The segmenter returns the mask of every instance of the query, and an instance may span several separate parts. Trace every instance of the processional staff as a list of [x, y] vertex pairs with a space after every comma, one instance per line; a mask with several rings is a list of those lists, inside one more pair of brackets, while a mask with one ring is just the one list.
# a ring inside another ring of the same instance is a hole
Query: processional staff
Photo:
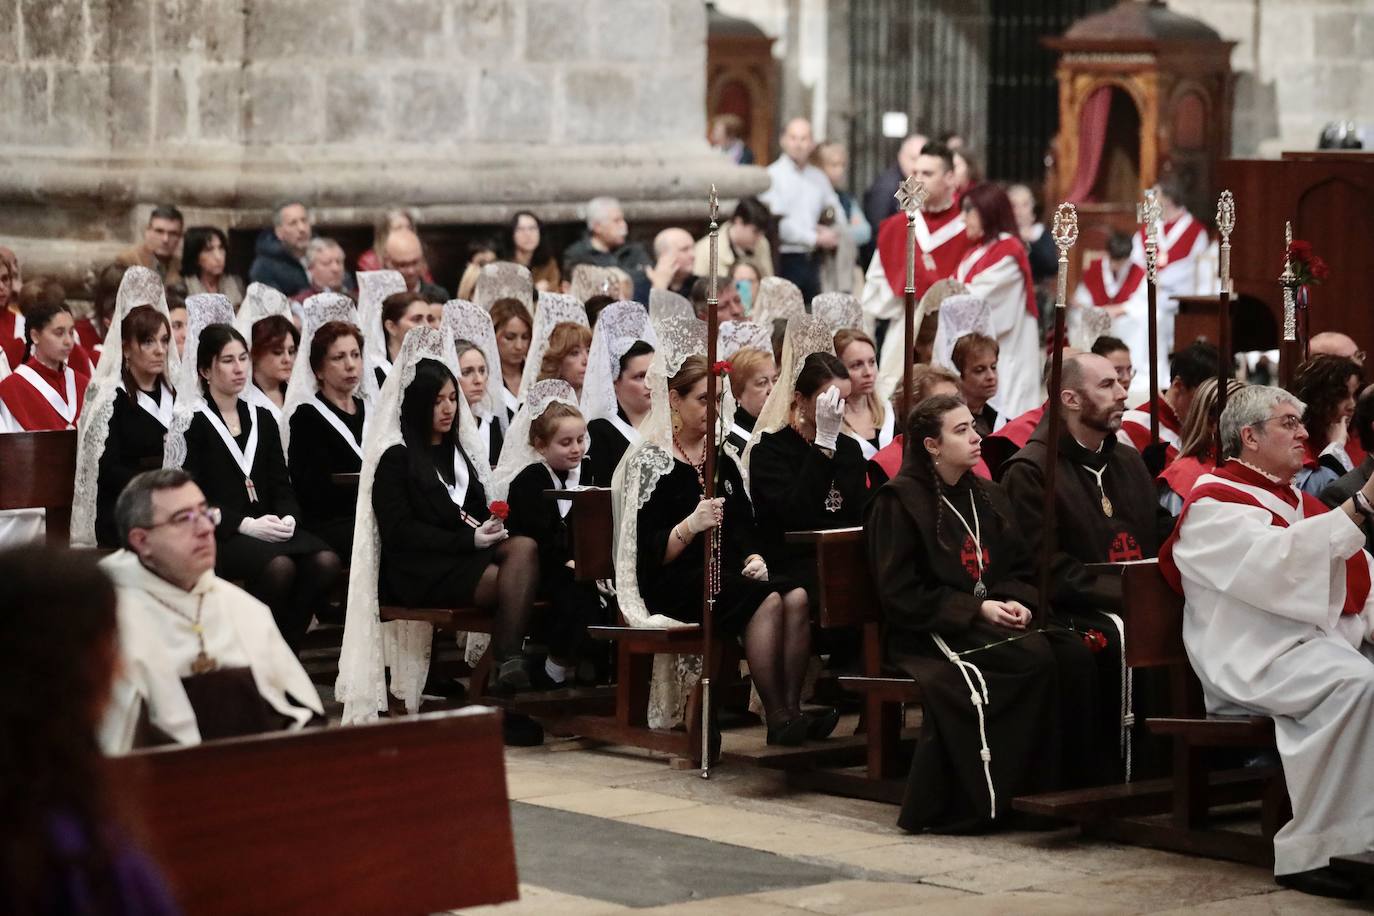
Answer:
[[1048, 403], [1048, 456], [1044, 472], [1044, 502], [1041, 527], [1041, 550], [1038, 587], [1040, 608], [1050, 607], [1051, 587], [1051, 568], [1055, 547], [1056, 484], [1062, 409], [1060, 391], [1062, 383], [1064, 337], [1066, 324], [1067, 286], [1069, 266], [1068, 253], [1078, 239], [1078, 222], [1076, 209], [1072, 203], [1060, 203], [1054, 215], [1052, 227], [1052, 237], [1059, 253]]
[[[1158, 263], [1159, 225], [1163, 214], [1156, 189], [1150, 188], [1144, 191], [1144, 202], [1137, 207], [1138, 221], [1142, 223], [1145, 235], [1144, 246], [1147, 276], [1147, 315], [1149, 396], [1152, 401], [1158, 397], [1160, 389], [1158, 373]], [[1150, 445], [1156, 445], [1159, 440], [1159, 411], [1152, 406], [1149, 411], [1150, 419]]]
[[1217, 227], [1221, 238], [1219, 246], [1219, 271], [1220, 293], [1218, 313], [1218, 340], [1219, 360], [1215, 398], [1216, 447], [1214, 456], [1219, 467], [1222, 461], [1222, 444], [1220, 418], [1226, 406], [1229, 383], [1233, 366], [1230, 336], [1230, 311], [1231, 289], [1230, 264], [1230, 237], [1235, 227], [1235, 207], [1233, 193], [1229, 190], [1222, 190], [1218, 200], [1216, 218]]
[[905, 286], [904, 293], [904, 348], [901, 399], [901, 426], [905, 426], [913, 406], [911, 402], [911, 378], [914, 355], [916, 296], [915, 280], [916, 218], [928, 195], [921, 181], [911, 174], [902, 182], [894, 196], [905, 213], [907, 221]]
[[[718, 223], [719, 207], [716, 186], [712, 184], [708, 200], [710, 220], [709, 229], [709, 257], [707, 310], [707, 383], [706, 428], [707, 444], [704, 461], [703, 498], [714, 499], [716, 491], [716, 458], [718, 447], [717, 363], [719, 254], [718, 239], [719, 227]], [[719, 591], [721, 531], [718, 525], [708, 531], [703, 567], [703, 603], [702, 624], [703, 646], [701, 688], [702, 739], [701, 777], [709, 780], [711, 765], [711, 737], [715, 720], [711, 694], [711, 673], [713, 669], [713, 615], [717, 595]]]

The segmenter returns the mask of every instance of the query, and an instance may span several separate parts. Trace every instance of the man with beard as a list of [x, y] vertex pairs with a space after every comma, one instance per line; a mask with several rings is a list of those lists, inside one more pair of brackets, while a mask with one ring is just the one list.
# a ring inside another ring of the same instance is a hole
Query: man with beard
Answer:
[[[1055, 453], [1059, 462], [1056, 481], [1055, 550], [1051, 560], [1052, 605], [1058, 616], [1074, 629], [1101, 631], [1108, 647], [1098, 654], [1099, 678], [1106, 697], [1121, 695], [1120, 710], [1110, 703], [1103, 704], [1110, 727], [1123, 733], [1123, 765], [1130, 771], [1130, 744], [1126, 735], [1131, 719], [1130, 681], [1122, 655], [1121, 580], [1117, 576], [1099, 575], [1087, 569], [1086, 564], [1138, 560], [1156, 556], [1158, 548], [1171, 529], [1172, 520], [1157, 502], [1154, 482], [1138, 452], [1115, 439], [1125, 411], [1126, 393], [1110, 360], [1089, 352], [1065, 360], [1059, 393], [1063, 427]], [[1040, 555], [1044, 498], [1044, 471], [1049, 455], [1048, 418], [1041, 422], [1027, 444], [1005, 463], [1001, 482], [1011, 501], [1019, 524], [1036, 557]]]

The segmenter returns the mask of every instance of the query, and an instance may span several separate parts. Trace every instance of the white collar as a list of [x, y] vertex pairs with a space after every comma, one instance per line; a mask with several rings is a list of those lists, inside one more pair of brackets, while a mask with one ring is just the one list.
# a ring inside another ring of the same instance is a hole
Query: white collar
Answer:
[[61, 372], [65, 382], [65, 401], [39, 373], [27, 364], [22, 364], [14, 370], [14, 374], [21, 376], [39, 393], [67, 424], [66, 429], [74, 428], [77, 410], [77, 396], [74, 373], [69, 365], [64, 365]]
[[436, 471], [442, 485], [448, 493], [451, 500], [461, 511], [465, 500], [470, 481], [466, 463], [461, 453], [461, 448], [455, 444], [453, 451], [453, 461], [454, 483], [451, 487], [443, 477]]

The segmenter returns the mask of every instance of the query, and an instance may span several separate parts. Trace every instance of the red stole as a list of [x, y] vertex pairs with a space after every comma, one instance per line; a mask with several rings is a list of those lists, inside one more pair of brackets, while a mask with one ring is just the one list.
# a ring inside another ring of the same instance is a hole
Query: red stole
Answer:
[[21, 364], [23, 360], [23, 351], [24, 343], [22, 338], [16, 335], [16, 320], [20, 317], [7, 307], [0, 309], [0, 347], [4, 352], [11, 369]]
[[[1222, 483], [1208, 482], [1192, 489], [1179, 516], [1175, 528], [1159, 552], [1159, 570], [1176, 593], [1183, 594], [1181, 574], [1171, 555], [1184, 520], [1192, 505], [1199, 499], [1210, 498], [1220, 502], [1251, 506], [1269, 511], [1271, 524], [1281, 528], [1289, 527], [1288, 521], [1265, 506], [1251, 494]], [[1332, 510], [1318, 499], [1289, 485], [1275, 483], [1257, 472], [1233, 460], [1212, 473], [1218, 478], [1262, 489], [1274, 495], [1293, 508], [1301, 507], [1301, 518], [1310, 518]], [[1360, 613], [1371, 591], [1371, 578], [1365, 552], [1360, 550], [1346, 560], [1346, 592], [1342, 615], [1355, 615]]]
[[75, 323], [75, 331], [79, 343], [89, 356], [92, 367], [98, 363], [104, 343], [104, 336], [97, 331], [93, 319], [83, 319]]
[[1181, 442], [1181, 423], [1176, 413], [1163, 396], [1159, 395], [1146, 405], [1127, 411], [1123, 416], [1122, 429], [1130, 439], [1135, 448], [1142, 453], [1150, 444], [1150, 417], [1153, 413], [1158, 415], [1161, 434], [1160, 438], [1166, 447], [1166, 462], [1173, 462]]
[[[23, 373], [15, 372], [0, 381], [0, 400], [23, 428], [29, 431], [63, 430], [75, 427], [84, 399], [84, 394], [90, 378], [73, 370], [76, 409], [70, 422], [57, 411], [42, 392]], [[65, 372], [56, 372], [42, 365], [32, 357], [25, 365], [37, 374], [56, 394], [63, 403], [67, 403], [67, 381]]]
[[997, 240], [986, 246], [967, 253], [959, 265], [956, 275], [959, 280], [966, 283], [970, 281], [982, 272], [1010, 257], [1015, 260], [1023, 278], [1023, 285], [1027, 312], [1033, 317], [1038, 317], [1038, 307], [1036, 302], [1034, 285], [1025, 245], [1018, 237], [1003, 233]]
[[1189, 497], [1196, 482], [1202, 475], [1215, 472], [1215, 464], [1208, 458], [1200, 458], [1196, 456], [1190, 456], [1172, 461], [1158, 476], [1157, 480], [1168, 485], [1173, 492], [1185, 500]]
[[1126, 275], [1119, 288], [1113, 293], [1109, 291], [1109, 279], [1113, 279], [1109, 258], [1099, 258], [1100, 269], [1090, 268], [1084, 272], [1082, 280], [1083, 286], [1088, 290], [1094, 305], [1099, 307], [1123, 304], [1129, 301], [1139, 288], [1146, 275], [1144, 269], [1133, 263], [1129, 263]]
[[[917, 219], [917, 249], [915, 261], [915, 287], [918, 300], [936, 282], [954, 275], [961, 259], [972, 244], [962, 226], [955, 231], [954, 222], [961, 221], [962, 213], [957, 196], [949, 208], [936, 212], [919, 211]], [[877, 252], [887, 280], [895, 296], [904, 296], [906, 264], [906, 215], [901, 211], [885, 219], [879, 226], [877, 240]], [[921, 237], [922, 224], [933, 246], [929, 251], [923, 251]], [[934, 262], [936, 268], [930, 269], [924, 261], [927, 253]]]
[[[1187, 258], [1191, 253], [1199, 235], [1205, 233], [1205, 228], [1201, 222], [1193, 218], [1191, 214], [1185, 211], [1177, 219], [1163, 223], [1163, 232], [1159, 242], [1161, 252], [1164, 256], [1162, 267]], [[1145, 243], [1145, 227], [1139, 230], [1141, 244]]]

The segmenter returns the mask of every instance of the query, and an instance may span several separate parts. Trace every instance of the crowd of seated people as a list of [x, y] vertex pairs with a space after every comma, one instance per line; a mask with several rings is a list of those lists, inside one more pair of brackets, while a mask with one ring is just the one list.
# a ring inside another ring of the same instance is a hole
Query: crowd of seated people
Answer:
[[[891, 394], [879, 383], [901, 328], [880, 263], [895, 213], [873, 225], [877, 284], [848, 327], [826, 328], [788, 277], [805, 251], [832, 250], [837, 234], [869, 226], [850, 197], [841, 226], [807, 224], [807, 201], [829, 199], [804, 169], [763, 202], [742, 200], [722, 229], [716, 315], [708, 316], [703, 246], [682, 228], [660, 231], [651, 254], [632, 240], [619, 202], [600, 197], [587, 204], [587, 235], [558, 256], [536, 214], [521, 210], [455, 287], [478, 302], [448, 300], [407, 211], [389, 211], [351, 274], [339, 243], [315, 235], [307, 205], [283, 202], [257, 240], [248, 287], [226, 270], [231, 240], [217, 227], [184, 227], [176, 207], [154, 209], [142, 243], [96, 273], [90, 314], [78, 321], [62, 285], [42, 277], [22, 283], [18, 258], [0, 249], [0, 433], [75, 430], [77, 455], [72, 544], [115, 551], [100, 567], [115, 587], [121, 668], [99, 734], [109, 751], [319, 724], [324, 708], [297, 658], [312, 624], [338, 619], [338, 594], [347, 591], [341, 683], [346, 722], [377, 716], [376, 690], [418, 707], [422, 695], [452, 694], [428, 677], [413, 691], [398, 667], [362, 692], [349, 659], [382, 652], [379, 608], [475, 608], [489, 613], [493, 690], [509, 693], [609, 679], [608, 655], [587, 628], [632, 620], [624, 602], [638, 601], [644, 620], [701, 621], [703, 567], [718, 567], [717, 632], [740, 645], [770, 744], [793, 746], [830, 736], [839, 712], [806, 707], [807, 668], [826, 645], [813, 629], [818, 585], [812, 547], [787, 541], [787, 532], [861, 527], [882, 613], [885, 660], [920, 681], [929, 707], [900, 820], [906, 830], [972, 830], [1008, 822], [1013, 797], [1158, 773], [1161, 762], [1142, 726], [1151, 691], [1125, 666], [1121, 582], [1093, 565], [1157, 557], [1194, 497], [1238, 457], [1218, 450], [1216, 348], [1189, 342], [1168, 356], [1168, 388], [1127, 404], [1143, 355], [1115, 336], [1066, 353], [1060, 390], [1047, 392], [1027, 251], [1003, 187], [976, 182], [951, 194], [931, 226], [960, 251], [932, 253], [923, 284], [954, 278], [986, 303], [992, 325], [950, 341], [949, 369], [920, 362]], [[1355, 499], [1370, 478], [1374, 402], [1359, 354], [1315, 353], [1292, 372], [1290, 433], [1304, 452], [1296, 488], [1337, 507]], [[545, 493], [591, 486], [614, 490], [617, 582], [597, 586], [577, 578], [571, 503]], [[749, 341], [718, 368], [705, 362], [705, 317], [743, 326]], [[1047, 468], [1056, 464], [1051, 592], [1037, 592]], [[0, 549], [41, 538], [42, 511], [0, 513]], [[438, 638], [427, 630], [402, 646], [424, 676]], [[727, 415], [707, 430], [706, 381], [714, 373]], [[953, 184], [949, 150], [933, 147], [926, 169]], [[572, 294], [574, 273], [612, 278], [583, 299]], [[506, 266], [514, 284], [489, 299], [488, 265]], [[706, 499], [705, 454], [718, 447], [716, 497]], [[1057, 403], [1063, 426], [1054, 442], [1042, 415], [1047, 398]], [[773, 216], [783, 220], [777, 263], [764, 237]], [[982, 443], [999, 437], [1012, 443], [990, 468]], [[642, 300], [622, 299], [625, 273]]]

